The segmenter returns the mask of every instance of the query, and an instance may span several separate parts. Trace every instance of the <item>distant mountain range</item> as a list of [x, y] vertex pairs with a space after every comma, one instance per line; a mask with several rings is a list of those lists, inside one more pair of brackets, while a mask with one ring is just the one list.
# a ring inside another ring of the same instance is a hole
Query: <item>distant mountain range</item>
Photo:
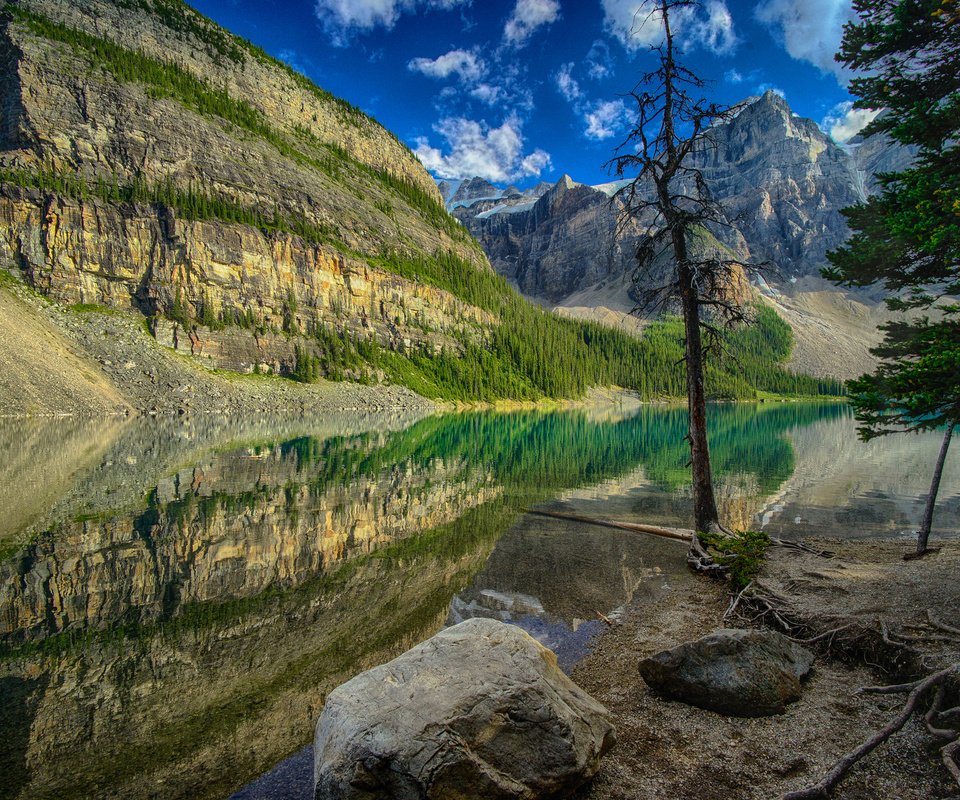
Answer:
[[[776, 269], [760, 288], [769, 292], [818, 275], [828, 252], [844, 240], [848, 232], [840, 210], [865, 199], [876, 187], [875, 172], [903, 169], [913, 156], [908, 150], [880, 137], [839, 145], [822, 132], [814, 121], [795, 115], [784, 99], [769, 91], [761, 97], [747, 99], [737, 117], [713, 129], [713, 146], [700, 152], [695, 162], [724, 211], [730, 228], [714, 231], [722, 243], [746, 259], [771, 262]], [[438, 184], [450, 212], [481, 242], [495, 269], [530, 297], [565, 306], [578, 295], [612, 283], [626, 287], [633, 271], [636, 244], [646, 227], [634, 221], [618, 226], [624, 205], [616, 195], [626, 180], [588, 187], [565, 174], [559, 181], [522, 192], [512, 187], [501, 189], [478, 177], [457, 184]]]

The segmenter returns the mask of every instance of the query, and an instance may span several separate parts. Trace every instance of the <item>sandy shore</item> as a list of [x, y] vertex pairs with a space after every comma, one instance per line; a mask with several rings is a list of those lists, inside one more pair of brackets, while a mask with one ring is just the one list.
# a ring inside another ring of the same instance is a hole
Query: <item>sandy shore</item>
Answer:
[[[731, 718], [653, 696], [636, 670], [640, 658], [722, 627], [742, 627], [744, 622], [723, 621], [730, 600], [725, 586], [690, 574], [667, 585], [657, 603], [631, 606], [620, 621], [601, 637], [594, 651], [574, 669], [573, 678], [613, 713], [618, 729], [618, 746], [607, 756], [595, 780], [576, 795], [581, 800], [660, 798], [675, 800], [770, 799], [816, 782], [837, 759], [895, 716], [903, 704], [903, 695], [857, 695], [856, 688], [895, 682], [893, 677], [864, 663], [848, 664], [820, 655], [803, 694], [783, 715], [758, 719]], [[822, 621], [825, 631], [842, 619], [876, 627], [881, 618], [893, 634], [918, 634], [926, 641], [914, 642], [924, 673], [960, 660], [960, 642], [943, 642], [908, 626], [924, 624], [927, 608], [949, 625], [960, 623], [960, 541], [944, 542], [941, 552], [919, 561], [903, 562], [908, 542], [819, 542], [838, 553], [833, 561], [773, 547], [760, 578], [763, 585], [785, 596], [796, 610]], [[859, 764], [831, 796], [853, 800], [959, 798], [960, 794], [940, 762], [939, 746], [916, 716], [906, 727]]]

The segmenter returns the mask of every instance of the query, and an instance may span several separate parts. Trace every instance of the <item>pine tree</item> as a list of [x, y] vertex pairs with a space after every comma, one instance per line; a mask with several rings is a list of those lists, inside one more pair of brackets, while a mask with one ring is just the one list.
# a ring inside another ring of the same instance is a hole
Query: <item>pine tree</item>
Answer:
[[850, 82], [856, 108], [887, 109], [864, 130], [866, 136], [886, 134], [895, 141], [918, 148], [917, 158], [908, 170], [879, 176], [881, 192], [864, 204], [844, 210], [853, 234], [844, 246], [827, 255], [833, 266], [823, 274], [844, 286], [881, 285], [889, 294], [887, 306], [900, 311], [935, 310], [936, 317], [898, 320], [883, 326], [884, 340], [873, 352], [882, 360], [876, 371], [848, 383], [862, 439], [898, 432], [946, 427], [920, 529], [915, 556], [926, 553], [940, 476], [952, 433], [960, 417], [960, 307], [954, 299], [960, 292], [960, 69], [960, 9], [956, 0], [854, 0], [859, 21], [847, 24], [837, 60], [867, 74]]

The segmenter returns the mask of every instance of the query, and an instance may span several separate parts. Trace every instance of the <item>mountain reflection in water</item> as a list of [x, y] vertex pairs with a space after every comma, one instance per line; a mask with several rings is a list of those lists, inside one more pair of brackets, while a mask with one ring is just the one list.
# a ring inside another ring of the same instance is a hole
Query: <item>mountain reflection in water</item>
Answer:
[[[683, 408], [646, 406], [599, 415], [586, 412], [469, 413], [426, 417], [370, 414], [312, 420], [220, 420], [23, 423], [0, 426], [7, 461], [0, 504], [0, 798], [83, 797], [224, 797], [307, 745], [327, 691], [357, 672], [393, 657], [450, 622], [482, 614], [519, 624], [556, 650], [565, 666], [581, 656], [600, 627], [596, 619], [687, 579], [680, 544], [640, 535], [523, 515], [522, 508], [538, 506], [603, 517], [687, 526], [690, 510]], [[799, 502], [850, 517], [871, 477], [883, 484], [882, 451], [869, 468], [860, 467], [849, 412], [836, 404], [717, 405], [711, 409], [712, 451], [723, 517], [741, 528], [761, 520], [785, 535], [796, 532]], [[959, 518], [955, 469], [944, 479], [942, 525]], [[909, 440], [918, 464], [931, 462], [934, 438]], [[918, 504], [905, 493], [889, 500], [898, 515], [893, 527]], [[844, 475], [857, 475], [854, 495], [838, 493]], [[817, 489], [817, 474], [827, 477], [830, 489]]]

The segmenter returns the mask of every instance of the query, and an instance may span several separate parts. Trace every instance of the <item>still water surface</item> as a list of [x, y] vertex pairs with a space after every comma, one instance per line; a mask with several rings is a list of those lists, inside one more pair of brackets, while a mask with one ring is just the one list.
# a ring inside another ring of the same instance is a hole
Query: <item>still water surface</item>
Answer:
[[[309, 797], [310, 739], [326, 692], [355, 673], [389, 659], [450, 623], [474, 616], [491, 616], [520, 624], [572, 665], [599, 631], [598, 613], [615, 616], [627, 602], [643, 602], [685, 579], [682, 545], [661, 539], [523, 514], [524, 508], [541, 507], [598, 517], [689, 526], [684, 410], [668, 406], [569, 412], [472, 413], [441, 416], [357, 415], [311, 420], [62, 421], [0, 424], [0, 752], [0, 798]], [[734, 527], [760, 526], [781, 536], [909, 536], [921, 512], [939, 436], [897, 436], [862, 445], [845, 406], [808, 404], [721, 405], [711, 408], [712, 452], [722, 516]], [[933, 535], [955, 535], [960, 527], [960, 458], [949, 458]]]

